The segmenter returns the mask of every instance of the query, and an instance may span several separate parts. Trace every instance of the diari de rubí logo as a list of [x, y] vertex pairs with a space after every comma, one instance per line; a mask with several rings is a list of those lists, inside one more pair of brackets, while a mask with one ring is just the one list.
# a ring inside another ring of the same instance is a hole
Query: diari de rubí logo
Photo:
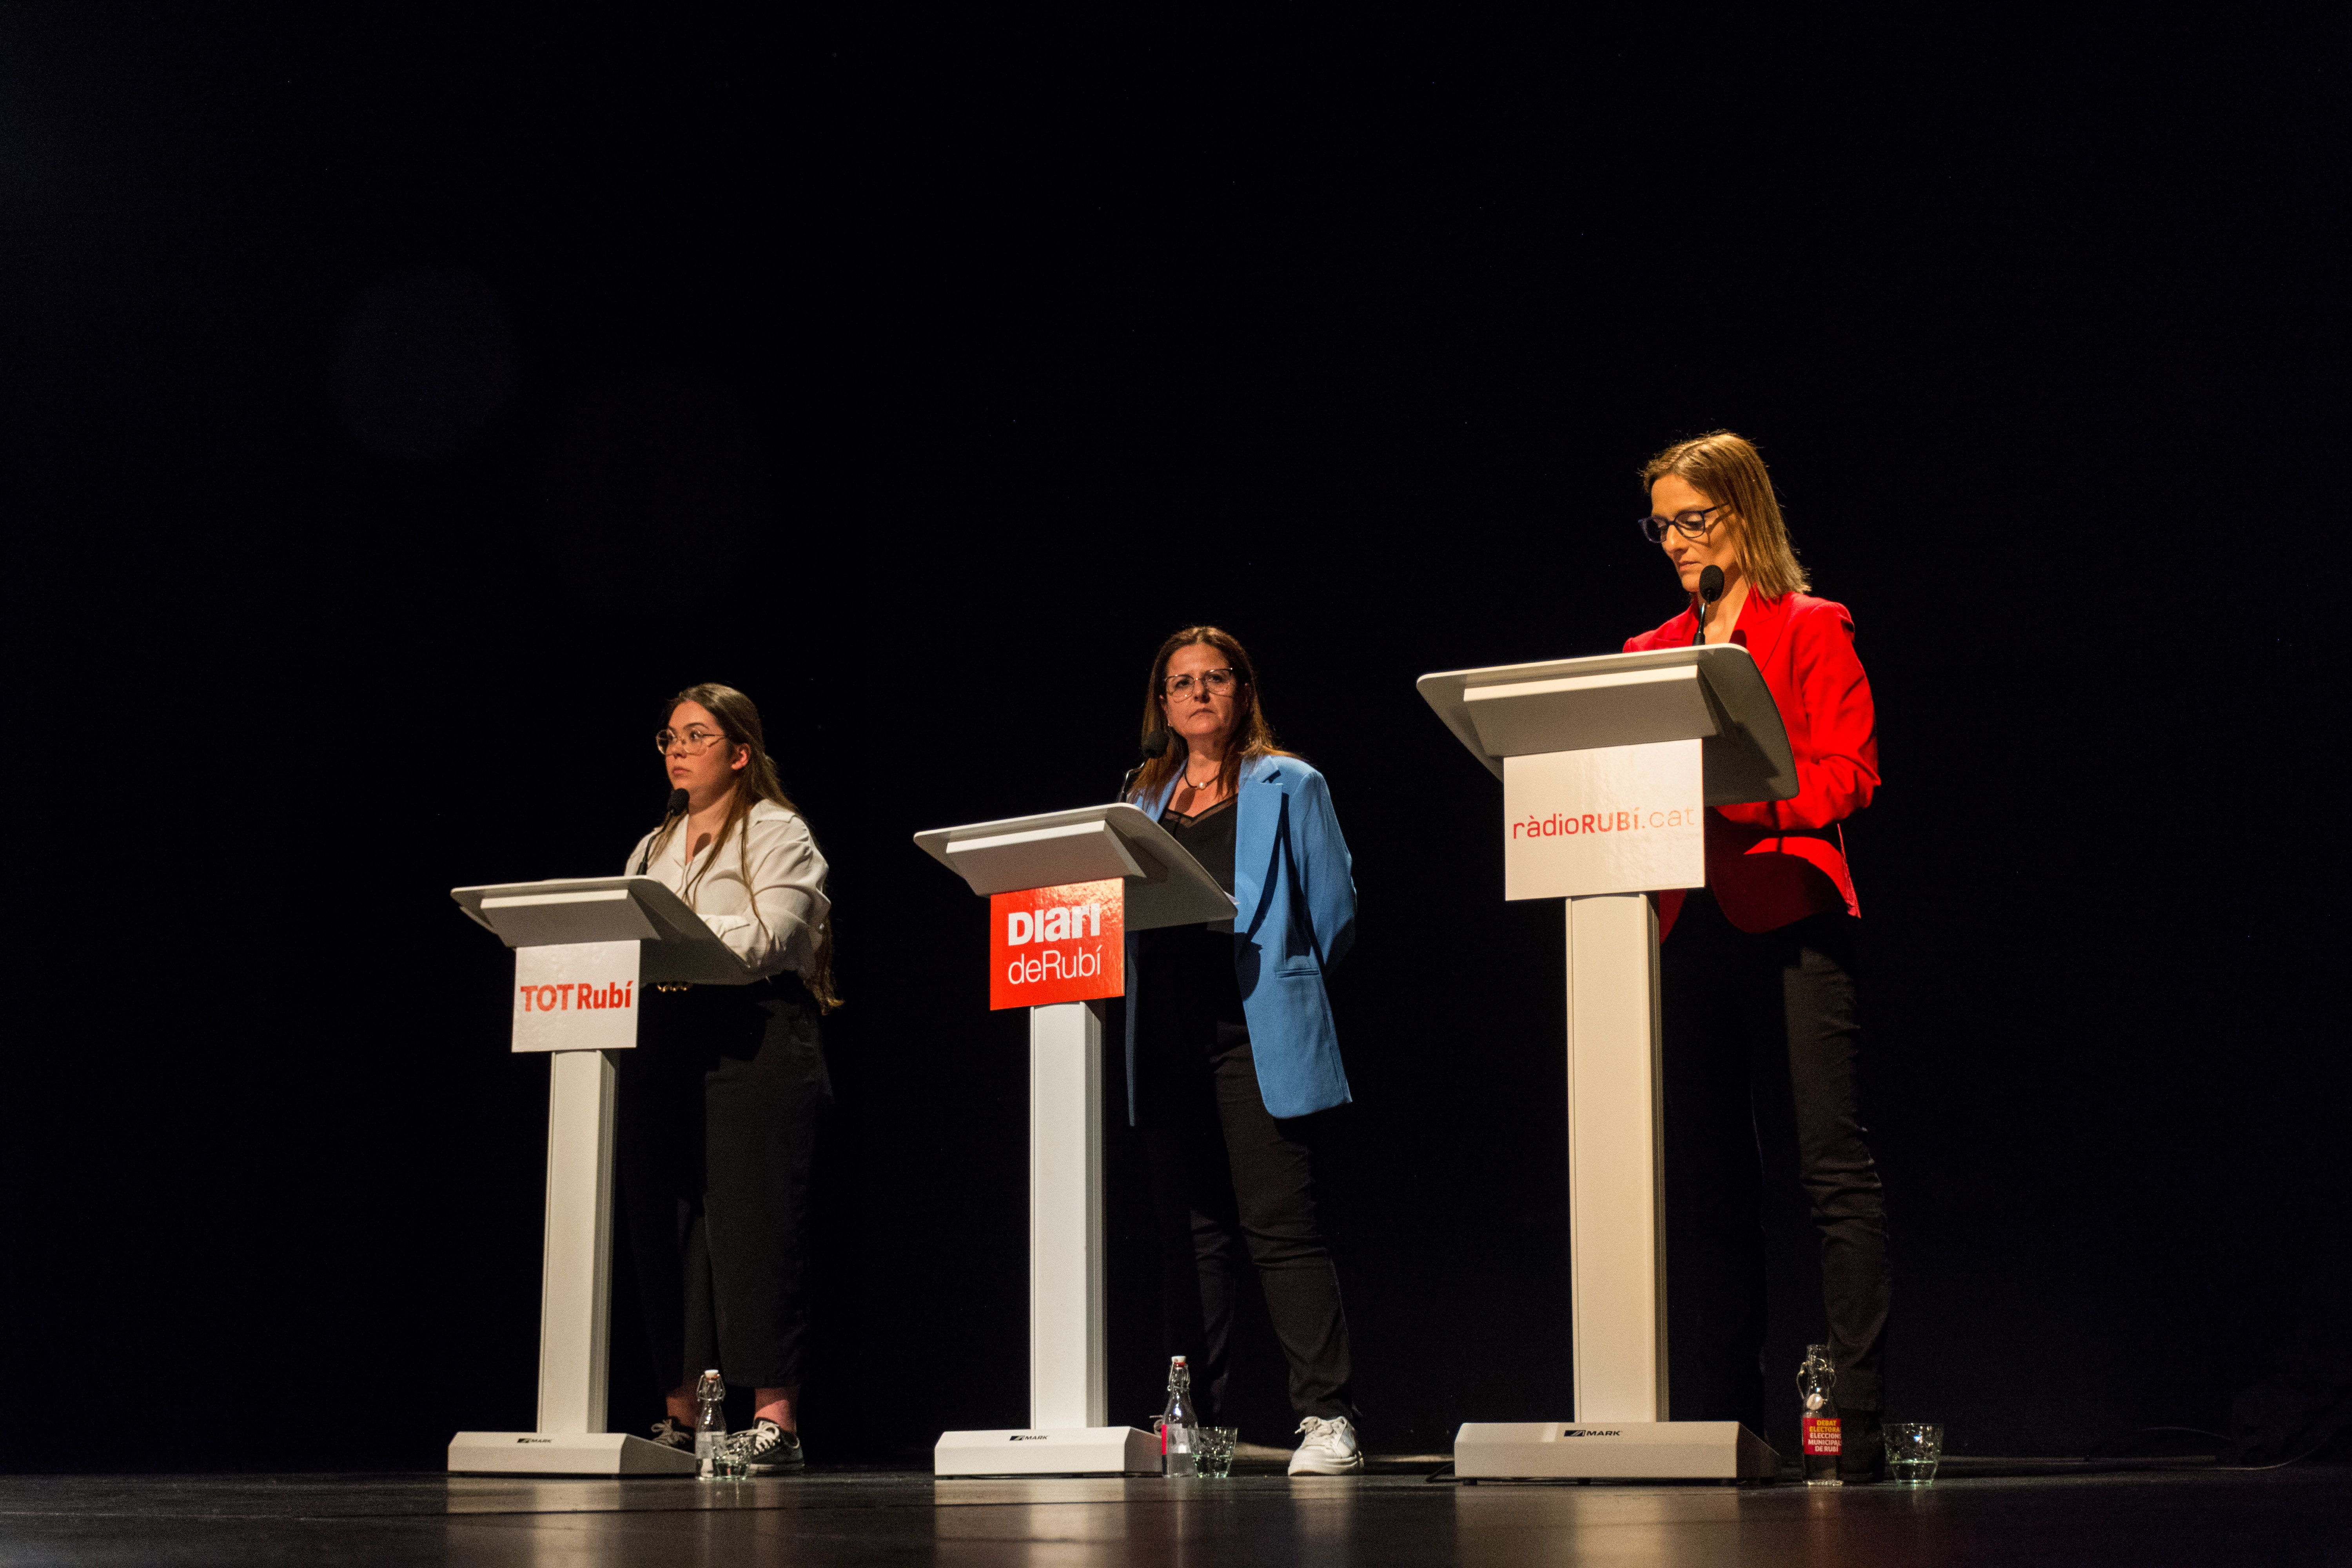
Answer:
[[990, 946], [992, 1008], [1036, 1005], [1118, 995], [1123, 992], [1124, 883], [1118, 879], [1028, 889], [992, 896]]
[[1092, 902], [1035, 910], [1010, 910], [1005, 913], [1004, 947], [1009, 950], [1032, 944], [1076, 944], [1065, 946], [1045, 945], [1035, 953], [1011, 953], [1005, 963], [1005, 984], [1014, 986], [1056, 981], [1089, 979], [1102, 974], [1104, 953], [1099, 939], [1102, 934], [1102, 904]]

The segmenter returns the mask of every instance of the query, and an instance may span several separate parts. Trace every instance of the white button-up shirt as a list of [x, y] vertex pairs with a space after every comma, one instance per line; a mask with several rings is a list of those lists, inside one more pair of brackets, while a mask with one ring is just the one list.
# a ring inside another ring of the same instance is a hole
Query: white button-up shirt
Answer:
[[[682, 821], [644, 872], [677, 893], [758, 976], [766, 977], [788, 969], [807, 976], [814, 967], [817, 937], [830, 913], [824, 888], [828, 868], [803, 818], [769, 801], [753, 805], [738, 837], [690, 860], [688, 827]], [[624, 872], [634, 876], [654, 834], [648, 832], [631, 851]]]

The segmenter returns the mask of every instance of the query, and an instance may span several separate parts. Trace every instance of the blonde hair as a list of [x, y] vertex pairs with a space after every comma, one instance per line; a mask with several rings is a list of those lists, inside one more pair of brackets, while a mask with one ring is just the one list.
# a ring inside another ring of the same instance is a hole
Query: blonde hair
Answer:
[[1645, 495], [1658, 478], [1670, 474], [1681, 479], [1710, 501], [1726, 507], [1732, 516], [1739, 570], [1760, 597], [1774, 601], [1790, 593], [1810, 591], [1810, 579], [1794, 552], [1767, 468], [1754, 445], [1729, 430], [1717, 430], [1672, 445], [1650, 459], [1640, 476]]
[[[719, 724], [730, 754], [738, 745], [749, 750], [749, 761], [734, 784], [728, 815], [708, 854], [680, 892], [690, 904], [696, 888], [731, 836], [736, 837], [747, 896], [751, 892], [746, 822], [754, 803], [764, 800], [806, 818], [782, 791], [777, 768], [765, 748], [759, 712], [750, 698], [738, 689], [717, 683], [702, 683], [685, 689], [663, 707], [661, 723], [666, 728], [677, 707], [691, 700], [706, 709]], [[829, 1013], [843, 1005], [833, 982], [833, 923], [829, 915], [818, 932], [810, 973], [803, 980], [823, 1013]], [[685, 820], [683, 813], [666, 821], [646, 850], [648, 858], [658, 853]], [[772, 940], [752, 900], [752, 917]]]
[[[1217, 649], [1234, 674], [1236, 708], [1233, 735], [1221, 768], [1223, 788], [1228, 795], [1237, 789], [1240, 769], [1250, 759], [1272, 755], [1294, 755], [1277, 745], [1260, 702], [1254, 667], [1245, 650], [1234, 636], [1213, 626], [1202, 625], [1185, 627], [1165, 639], [1154, 658], [1145, 692], [1141, 734], [1146, 742], [1165, 725], [1163, 686], [1170, 660], [1183, 647], [1202, 644]], [[1160, 756], [1146, 762], [1135, 779], [1130, 798], [1139, 801], [1152, 797], [1186, 764], [1186, 750], [1181, 743], [1171, 743]]]

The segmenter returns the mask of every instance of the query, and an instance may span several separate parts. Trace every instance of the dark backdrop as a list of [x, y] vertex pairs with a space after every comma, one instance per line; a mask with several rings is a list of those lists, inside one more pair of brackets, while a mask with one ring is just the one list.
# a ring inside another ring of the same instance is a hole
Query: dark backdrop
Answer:
[[[1413, 695], [1423, 670], [1604, 651], [1677, 609], [1668, 575], [1633, 531], [1641, 459], [1673, 437], [1727, 425], [1763, 444], [1819, 591], [1852, 606], [1880, 706], [1885, 790], [1850, 835], [1873, 950], [1871, 1093], [1900, 1250], [1893, 1415], [1944, 1420], [1961, 1452], [2074, 1452], [2147, 1423], [2218, 1424], [2231, 1391], [2302, 1352], [2349, 1281], [2335, 882], [2331, 551], [2340, 526], [2343, 207], [2329, 193], [2333, 35], [2277, 14], [1738, 17], [1661, 6], [1390, 22], [1352, 7], [989, 15], [861, 6], [737, 15], [616, 6], [13, 7], [5, 16], [0, 396], [18, 837], [6, 1041], [5, 1441], [16, 1463], [433, 1463], [453, 1428], [527, 1426], [533, 1395], [545, 1066], [505, 1052], [507, 956], [448, 902], [453, 884], [611, 871], [664, 795], [646, 742], [666, 693], [712, 678], [747, 688], [834, 866], [845, 1009], [830, 1037], [842, 1101], [824, 1161], [823, 1351], [808, 1415], [820, 1459], [917, 1453], [944, 1426], [1019, 1421], [1025, 1390], [1023, 1019], [986, 1013], [981, 908], [908, 842], [915, 828], [1103, 799], [1131, 754], [1145, 660], [1172, 626], [1213, 619], [1251, 644], [1281, 736], [1327, 771], [1357, 859], [1362, 939], [1335, 989], [1352, 1084], [1327, 1180], [1375, 1448], [1439, 1449], [1457, 1422], [1569, 1413], [1559, 908], [1500, 900], [1497, 789]], [[1159, 1369], [1132, 1146], [1114, 1136], [1116, 1416], [1156, 1409]], [[1819, 1316], [1793, 1182], [1776, 1198], [1773, 1364], [1792, 1370]], [[1248, 1436], [1282, 1440], [1278, 1359], [1261, 1331], [1244, 1353]], [[624, 1302], [615, 1421], [651, 1415]]]

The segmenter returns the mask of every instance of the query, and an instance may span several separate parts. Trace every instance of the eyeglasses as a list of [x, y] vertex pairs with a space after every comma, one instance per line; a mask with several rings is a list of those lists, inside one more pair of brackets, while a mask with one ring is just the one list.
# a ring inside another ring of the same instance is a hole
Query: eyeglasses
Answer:
[[[1198, 686], [1211, 695], [1221, 695], [1231, 690], [1236, 682], [1235, 673], [1229, 666], [1202, 671], [1198, 679]], [[1191, 673], [1163, 677], [1162, 687], [1165, 695], [1171, 698], [1181, 698], [1192, 694], [1195, 688], [1195, 678]]]
[[698, 755], [707, 752], [724, 739], [723, 733], [694, 726], [682, 733], [665, 728], [657, 731], [655, 737], [657, 752], [665, 756], [677, 748], [688, 755]]
[[1667, 529], [1671, 529], [1687, 540], [1696, 541], [1704, 538], [1713, 525], [1708, 520], [1714, 512], [1724, 509], [1724, 503], [1714, 507], [1683, 512], [1671, 519], [1654, 514], [1640, 519], [1638, 525], [1644, 539], [1653, 544], [1663, 543]]

